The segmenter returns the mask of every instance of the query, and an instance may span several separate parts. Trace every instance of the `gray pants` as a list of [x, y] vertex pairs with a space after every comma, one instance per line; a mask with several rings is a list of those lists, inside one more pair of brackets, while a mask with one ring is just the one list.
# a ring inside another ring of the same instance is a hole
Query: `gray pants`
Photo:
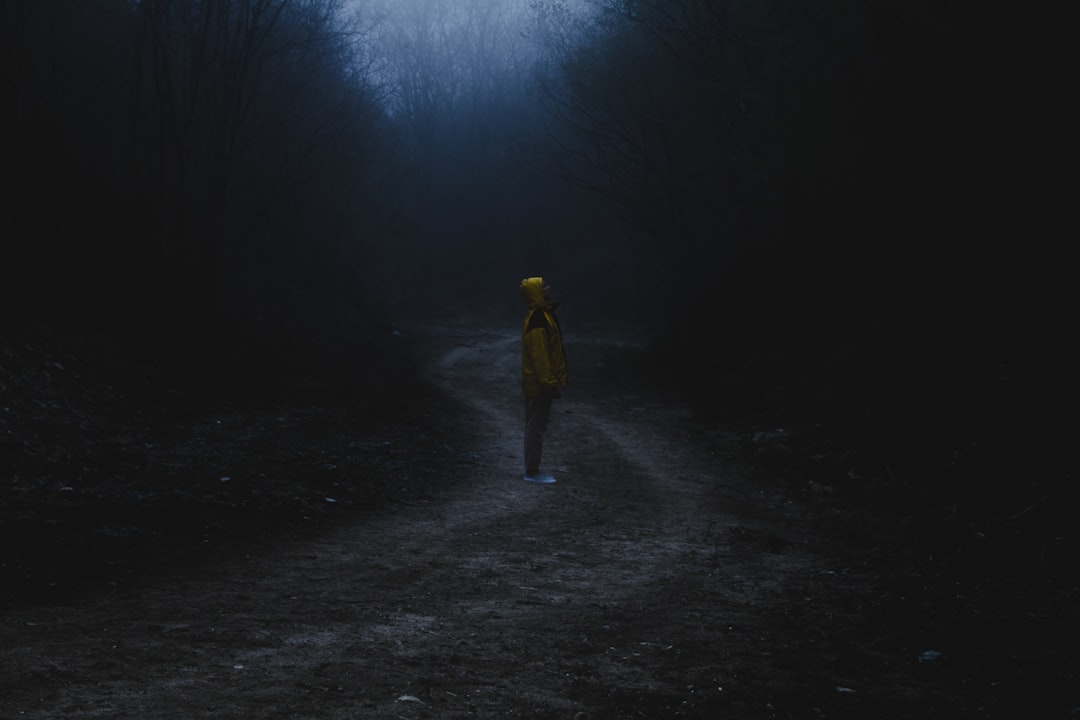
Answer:
[[536, 396], [526, 398], [526, 407], [524, 445], [524, 455], [526, 474], [531, 475], [536, 474], [539, 470], [544, 432], [546, 431], [552, 405], [553, 396], [552, 392], [548, 391]]

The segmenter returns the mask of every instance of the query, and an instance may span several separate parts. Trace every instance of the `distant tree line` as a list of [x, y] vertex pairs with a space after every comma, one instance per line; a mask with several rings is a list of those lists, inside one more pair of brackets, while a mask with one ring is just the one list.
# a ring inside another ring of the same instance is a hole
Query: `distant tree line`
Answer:
[[0, 10], [3, 157], [12, 190], [4, 195], [2, 293], [73, 318], [105, 318], [164, 351], [315, 332], [347, 332], [396, 307], [472, 307], [505, 303], [507, 277], [548, 272], [576, 293], [574, 308], [621, 309], [646, 323], [695, 380], [717, 382], [716, 367], [731, 350], [787, 344], [793, 364], [853, 337], [878, 337], [964, 370], [973, 351], [992, 366], [1021, 354], [1004, 337], [1044, 340], [1056, 299], [1031, 289], [1029, 256], [1001, 238], [1031, 236], [1033, 228], [1029, 108], [1016, 9], [1012, 3], [846, 0], [577, 0], [219, 0], [10, 0]]
[[4, 198], [6, 260], [0, 268], [3, 296], [68, 321], [107, 326], [161, 357], [214, 356], [230, 345], [362, 332], [367, 325], [400, 309], [480, 305], [516, 282], [506, 278], [551, 269], [552, 245], [572, 246], [581, 236], [562, 233], [577, 216], [564, 220], [559, 210], [570, 204], [568, 189], [542, 171], [534, 153], [546, 121], [536, 103], [533, 81], [543, 42], [523, 24], [530, 0], [399, 0], [219, 0], [14, 0], [0, 8], [5, 167], [14, 187]]

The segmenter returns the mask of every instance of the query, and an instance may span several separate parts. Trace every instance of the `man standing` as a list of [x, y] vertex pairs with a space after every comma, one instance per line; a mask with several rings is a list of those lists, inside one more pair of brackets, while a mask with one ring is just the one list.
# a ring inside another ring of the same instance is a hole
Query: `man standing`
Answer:
[[560, 328], [554, 313], [556, 306], [551, 299], [551, 289], [539, 276], [521, 280], [520, 291], [528, 307], [522, 330], [522, 387], [526, 402], [526, 414], [524, 440], [525, 481], [551, 485], [556, 482], [554, 477], [539, 470], [543, 436], [547, 428], [553, 399], [559, 397], [560, 389], [567, 385], [567, 368]]

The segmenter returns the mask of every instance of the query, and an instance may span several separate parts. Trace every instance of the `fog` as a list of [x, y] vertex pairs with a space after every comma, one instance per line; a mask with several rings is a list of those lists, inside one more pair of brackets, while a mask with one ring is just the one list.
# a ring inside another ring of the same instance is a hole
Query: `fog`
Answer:
[[[473, 651], [434, 620], [448, 599], [518, 607], [487, 629], [520, 626], [522, 642], [491, 635], [500, 662], [476, 662], [484, 695], [446, 691], [470, 717], [496, 694], [528, 707], [538, 698], [516, 679], [541, 674], [617, 715], [620, 695], [638, 717], [638, 696], [603, 674], [623, 656], [643, 698], [665, 684], [652, 717], [677, 715], [712, 692], [721, 714], [785, 710], [801, 667], [819, 678], [792, 716], [879, 716], [861, 701], [912, 717], [960, 708], [987, 718], [1051, 712], [1039, 689], [1055, 686], [1054, 712], [1077, 714], [1072, 611], [1077, 597], [1075, 519], [1078, 382], [1072, 268], [1062, 199], [1067, 160], [1060, 62], [1027, 51], [1036, 10], [1017, 3], [851, 0], [5, 0], [0, 3], [0, 240], [0, 539], [0, 587], [8, 576], [66, 607], [6, 626], [33, 641], [8, 655], [25, 675], [8, 684], [41, 716], [49, 699], [83, 715], [114, 705], [117, 676], [184, 693], [193, 681], [229, 694], [242, 675], [256, 703], [268, 702], [262, 657], [318, 646], [319, 671], [284, 661], [279, 691], [288, 703], [375, 702], [379, 693], [356, 678], [382, 663], [367, 656], [354, 676], [339, 656], [374, 642], [338, 623], [343, 613], [375, 611], [389, 657], [411, 660], [384, 693], [427, 715], [430, 683], [377, 604], [346, 602], [371, 591], [431, 604], [399, 613], [457, 663]], [[347, 532], [355, 551], [288, 554], [296, 597], [257, 563], [243, 563], [253, 583], [226, 578], [199, 602], [169, 593], [183, 621], [123, 580], [86, 616], [51, 578], [72, 568], [102, 587], [126, 566], [77, 566], [101, 547], [130, 547], [155, 564], [160, 516], [207, 554], [207, 522], [244, 544], [288, 516], [304, 528], [351, 492], [383, 494], [391, 533], [375, 551]], [[571, 381], [552, 427], [573, 473], [541, 502], [504, 488], [517, 444], [519, 280], [539, 274], [554, 286]], [[619, 601], [567, 592], [555, 571], [588, 585], [605, 565]], [[276, 641], [242, 603], [257, 590], [287, 628]], [[438, 497], [467, 498], [479, 524], [455, 521]], [[578, 628], [530, 646], [529, 631], [561, 625], [572, 613]], [[485, 582], [508, 537], [510, 581]], [[639, 540], [664, 549], [650, 565], [627, 565]], [[589, 636], [597, 650], [568, 665], [559, 653]], [[147, 641], [142, 655], [111, 634], [136, 625]], [[299, 643], [325, 621], [349, 640]], [[58, 665], [63, 637], [78, 638], [87, 655]], [[342, 573], [366, 553], [410, 556]], [[223, 615], [244, 616], [248, 631], [212, 632]], [[484, 574], [484, 589], [457, 587], [459, 570]], [[207, 654], [229, 635], [250, 653]], [[667, 579], [646, 593], [625, 580], [652, 575]], [[420, 535], [397, 534], [399, 518], [419, 518]], [[140, 667], [168, 656], [184, 674]], [[138, 691], [131, 707], [173, 707]], [[626, 632], [635, 644], [624, 654], [607, 639]], [[160, 651], [175, 639], [191, 644], [188, 656]], [[1068, 48], [1040, 26], [1043, 49]], [[947, 686], [965, 702], [934, 705]], [[677, 575], [664, 565], [676, 553], [688, 563]], [[773, 575], [787, 552], [796, 575]], [[155, 619], [128, 619], [131, 602]], [[480, 615], [457, 613], [464, 633]], [[76, 697], [92, 684], [100, 705]]]
[[[508, 322], [520, 311], [515, 286], [523, 275], [543, 275], [559, 288], [567, 320], [582, 326], [632, 323], [643, 330], [689, 381], [724, 385], [715, 367], [765, 354], [809, 386], [843, 348], [858, 347], [868, 363], [900, 363], [905, 384], [942, 370], [929, 357], [948, 357], [949, 384], [970, 369], [1025, 365], [1032, 347], [1055, 359], [1061, 264], [1038, 261], [1040, 249], [1012, 253], [1009, 238], [1034, 236], [1032, 166], [1030, 109], [1021, 103], [1027, 71], [1006, 6], [799, 2], [603, 0], [232, 0], [222, 3], [16, 0], [2, 9], [4, 157], [15, 188], [4, 197], [4, 302], [127, 339], [153, 356], [211, 363], [238, 348], [345, 337], [434, 316], [494, 315]], [[888, 348], [924, 348], [895, 362]]]
[[[610, 312], [619, 304], [605, 301], [605, 291], [589, 291], [589, 284], [625, 292], [626, 283], [611, 277], [598, 277], [600, 260], [588, 257], [604, 244], [595, 214], [577, 204], [551, 160], [550, 119], [545, 86], [557, 69], [554, 41], [578, 36], [589, 23], [583, 7], [518, 0], [466, 0], [458, 1], [352, 2], [351, 8], [369, 34], [373, 74], [384, 110], [393, 125], [402, 179], [400, 203], [410, 225], [408, 234], [386, 248], [387, 276], [394, 279], [382, 292], [387, 301], [408, 306], [438, 302], [475, 312], [506, 303], [506, 289], [522, 276], [549, 274], [571, 298], [584, 290], [590, 307], [599, 302]], [[609, 272], [618, 273], [626, 264], [606, 261]]]

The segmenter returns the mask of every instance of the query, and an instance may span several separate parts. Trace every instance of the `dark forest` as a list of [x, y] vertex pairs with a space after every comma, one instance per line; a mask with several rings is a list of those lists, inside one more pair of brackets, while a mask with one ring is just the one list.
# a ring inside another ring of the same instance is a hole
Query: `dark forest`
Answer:
[[[153, 475], [153, 455], [137, 448], [226, 405], [238, 418], [284, 402], [293, 408], [342, 407], [423, 436], [414, 408], [453, 401], [430, 387], [422, 368], [445, 332], [519, 331], [521, 278], [539, 274], [556, 286], [568, 335], [623, 338], [579, 376], [601, 386], [654, 394], [687, 409], [691, 431], [738, 439], [736, 457], [766, 487], [888, 517], [911, 542], [905, 568], [929, 561], [937, 591], [925, 595], [927, 615], [948, 625], [944, 586], [965, 583], [972, 595], [1008, 586], [1020, 615], [1032, 591], [1041, 621], [1053, 626], [1079, 598], [1075, 533], [1077, 356], [1070, 333], [1074, 304], [1050, 186], [1057, 122], [1036, 89], [1052, 74], [1030, 50], [1028, 10], [1011, 3], [844, 0], [504, 0], [7, 0], [0, 10], [0, 141], [6, 176], [0, 267], [0, 473], [5, 543], [0, 612], [81, 598], [94, 581], [57, 579], [81, 563], [100, 574], [93, 546], [73, 561], [62, 548], [141, 508], [132, 488]], [[1075, 681], [1075, 653], [1061, 650], [1073, 665], [1038, 683], [1022, 670], [1035, 717], [1075, 717], [1080, 698], [1059, 689]], [[193, 501], [152, 510], [173, 536], [152, 551], [189, 559], [188, 513], [205, 514], [209, 505]], [[754, 718], [742, 705], [704, 703], [684, 716], [626, 701], [608, 716], [585, 701], [577, 717], [710, 717], [719, 709]], [[235, 519], [217, 503], [216, 537], [223, 547], [272, 532], [269, 519]], [[956, 716], [1008, 717], [1012, 704], [938, 700]], [[843, 709], [789, 699], [784, 717], [848, 717]], [[295, 503], [273, 517], [311, 520], [311, 508]], [[336, 423], [321, 416], [296, 432], [315, 435]], [[150, 560], [136, 553], [124, 560], [140, 578]], [[189, 472], [215, 464], [188, 448]], [[1067, 620], [1060, 641], [1076, 640], [1076, 620]], [[370, 480], [381, 503], [397, 492]], [[153, 481], [191, 483], [183, 470]], [[885, 704], [859, 710], [886, 718]]]

